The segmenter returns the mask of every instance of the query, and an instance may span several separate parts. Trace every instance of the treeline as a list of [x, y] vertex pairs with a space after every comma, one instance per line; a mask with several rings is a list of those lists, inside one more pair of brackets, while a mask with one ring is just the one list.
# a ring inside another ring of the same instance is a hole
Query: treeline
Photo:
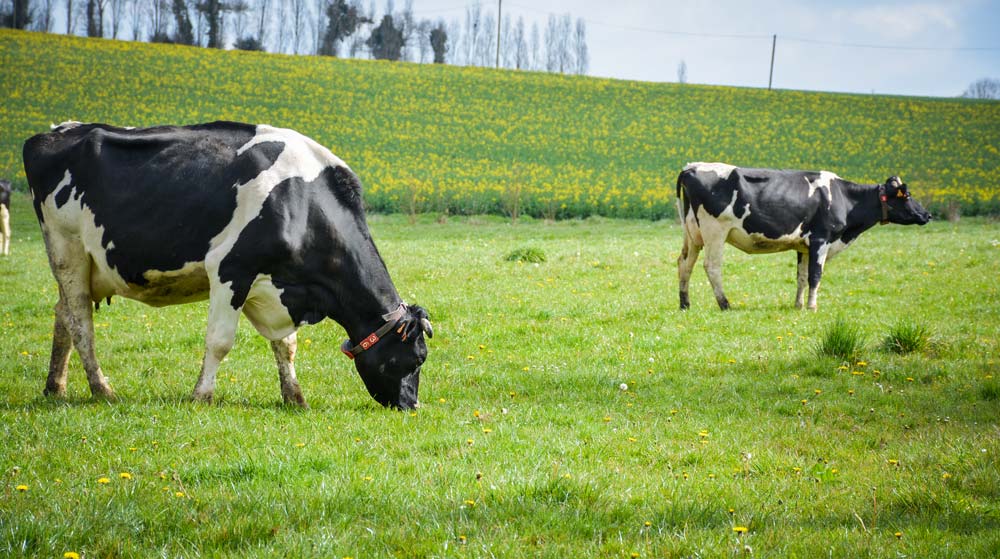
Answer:
[[570, 15], [550, 15], [544, 25], [502, 12], [502, 1], [491, 7], [477, 1], [468, 5], [461, 18], [420, 19], [414, 15], [414, 0], [407, 0], [399, 10], [393, 0], [386, 0], [381, 12], [372, 0], [365, 6], [361, 0], [0, 0], [0, 26], [39, 31], [138, 41], [178, 43], [209, 48], [231, 48], [291, 54], [307, 54], [505, 68], [579, 74], [587, 74], [589, 62], [585, 22]]

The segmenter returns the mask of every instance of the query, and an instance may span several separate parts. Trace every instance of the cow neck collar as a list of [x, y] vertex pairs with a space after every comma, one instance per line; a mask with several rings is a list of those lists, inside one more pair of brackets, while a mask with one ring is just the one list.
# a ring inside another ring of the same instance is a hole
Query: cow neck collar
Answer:
[[[366, 336], [358, 344], [353, 344], [350, 338], [343, 342], [340, 349], [348, 358], [352, 360], [359, 354], [369, 349], [376, 344], [388, 334], [403, 318], [406, 314], [408, 308], [405, 302], [400, 302], [396, 309], [381, 316], [383, 323], [380, 327]], [[396, 332], [400, 333], [402, 327]]]
[[885, 224], [889, 223], [888, 212], [887, 196], [885, 186], [884, 184], [878, 184], [878, 197], [880, 202], [881, 208], [881, 215], [880, 224]]

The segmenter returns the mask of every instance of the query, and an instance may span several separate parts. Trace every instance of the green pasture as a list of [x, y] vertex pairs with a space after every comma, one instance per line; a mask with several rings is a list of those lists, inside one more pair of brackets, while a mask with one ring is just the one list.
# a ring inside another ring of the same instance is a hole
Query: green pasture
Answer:
[[674, 185], [678, 172], [690, 161], [722, 161], [742, 166], [832, 171], [854, 182], [875, 183], [897, 174], [908, 183], [915, 197], [938, 215], [1000, 215], [1000, 102], [807, 92], [624, 81], [542, 73], [227, 51], [0, 30], [0, 177], [13, 177], [18, 188], [25, 189], [20, 153], [24, 140], [56, 123], [73, 120], [131, 126], [193, 123], [223, 119], [293, 128], [320, 141], [350, 165], [365, 182], [368, 207], [381, 212], [518, 215], [552, 218], [603, 216], [656, 219], [675, 216]]
[[[878, 226], [828, 265], [816, 313], [794, 310], [794, 255], [750, 256], [727, 250], [725, 280], [734, 311], [720, 312], [700, 265], [691, 283], [692, 310], [677, 311], [676, 266], [681, 231], [675, 222], [597, 219], [553, 221], [488, 217], [371, 216], [371, 230], [402, 296], [431, 310], [436, 332], [421, 380], [421, 408], [412, 414], [377, 407], [338, 348], [344, 332], [329, 321], [299, 331], [298, 373], [310, 410], [283, 408], [270, 347], [245, 324], [220, 374], [215, 405], [187, 402], [200, 368], [206, 304], [155, 309], [118, 298], [96, 314], [98, 355], [120, 401], [92, 402], [77, 356], [72, 358], [67, 401], [43, 398], [56, 290], [27, 196], [14, 199], [12, 255], [0, 259], [0, 438], [0, 557], [230, 557], [784, 557], [994, 557], [1000, 554], [1000, 242], [1000, 223], [979, 218], [914, 227]], [[864, 345], [856, 359], [845, 361], [816, 354], [815, 347], [837, 319], [860, 329]], [[920, 352], [898, 355], [878, 348], [901, 320], [926, 327], [932, 342]], [[518, 249], [546, 257], [540, 264], [505, 260]]]

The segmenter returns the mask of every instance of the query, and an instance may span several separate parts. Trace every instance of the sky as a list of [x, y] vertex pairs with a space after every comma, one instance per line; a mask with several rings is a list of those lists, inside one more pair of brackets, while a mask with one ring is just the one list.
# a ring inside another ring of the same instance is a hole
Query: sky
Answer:
[[[787, 89], [948, 97], [960, 95], [970, 83], [985, 77], [1000, 79], [1000, 0], [838, 0], [834, 1], [738, 0], [642, 1], [626, 0], [501, 0], [503, 13], [523, 17], [528, 25], [536, 20], [542, 33], [549, 14], [570, 14], [585, 21], [590, 61], [588, 75], [641, 81], [677, 82], [678, 65], [684, 61], [688, 83], [760, 87], [768, 87], [773, 36], [775, 46], [773, 88]], [[416, 17], [463, 21], [466, 8], [475, 0], [412, 0]], [[496, 12], [497, 0], [481, 0], [483, 11]]]

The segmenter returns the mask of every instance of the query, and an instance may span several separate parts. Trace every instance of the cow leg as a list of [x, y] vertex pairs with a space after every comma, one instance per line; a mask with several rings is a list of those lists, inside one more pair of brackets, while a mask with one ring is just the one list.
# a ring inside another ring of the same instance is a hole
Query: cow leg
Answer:
[[68, 309], [61, 297], [55, 308], [55, 313], [52, 348], [47, 382], [43, 393], [47, 396], [64, 397], [66, 392], [68, 369], [68, 362], [73, 345], [70, 331], [67, 325], [68, 319]]
[[231, 298], [230, 292], [224, 289], [213, 290], [210, 299], [206, 337], [206, 347], [200, 375], [191, 398], [196, 401], [212, 402], [216, 381], [216, 373], [221, 362], [229, 352], [234, 344], [239, 318], [240, 310], [232, 307], [229, 302]]
[[282, 339], [271, 341], [271, 345], [278, 368], [281, 391], [284, 403], [299, 406], [304, 408], [308, 407], [303, 396], [294, 371], [294, 359], [297, 347], [296, 332]]
[[830, 245], [825, 242], [819, 241], [810, 244], [808, 263], [808, 280], [809, 290], [807, 308], [814, 311], [817, 310], [817, 294], [819, 287], [828, 250]]
[[682, 250], [678, 260], [679, 293], [680, 305], [680, 310], [685, 310], [690, 307], [689, 294], [689, 283], [692, 272], [696, 263], [702, 247], [694, 242], [685, 225], [684, 232]]
[[725, 245], [725, 236], [721, 236], [717, 238], [705, 239], [705, 255], [704, 266], [712, 286], [717, 302], [721, 310], [728, 310], [730, 305], [724, 293], [722, 283], [723, 249]]
[[804, 304], [804, 296], [808, 282], [808, 273], [809, 261], [808, 254], [804, 253], [797, 253], [798, 264], [797, 265], [797, 291], [795, 301], [795, 307], [800, 310]]
[[65, 376], [61, 371], [67, 358], [66, 330], [71, 338], [84, 367], [92, 395], [97, 398], [114, 399], [115, 395], [102, 372], [96, 357], [94, 342], [93, 307], [90, 290], [91, 260], [80, 246], [61, 241], [56, 237], [45, 234], [45, 238], [50, 260], [50, 265], [58, 284], [60, 300], [56, 308], [56, 321], [62, 323], [62, 330], [57, 323], [53, 333], [53, 353], [50, 360], [50, 379], [47, 383], [47, 390], [50, 386], [58, 392], [59, 380], [65, 386]]
[[10, 236], [11, 232], [10, 227], [9, 211], [6, 206], [7, 205], [0, 204], [0, 255], [6, 256], [9, 255], [9, 250]]

